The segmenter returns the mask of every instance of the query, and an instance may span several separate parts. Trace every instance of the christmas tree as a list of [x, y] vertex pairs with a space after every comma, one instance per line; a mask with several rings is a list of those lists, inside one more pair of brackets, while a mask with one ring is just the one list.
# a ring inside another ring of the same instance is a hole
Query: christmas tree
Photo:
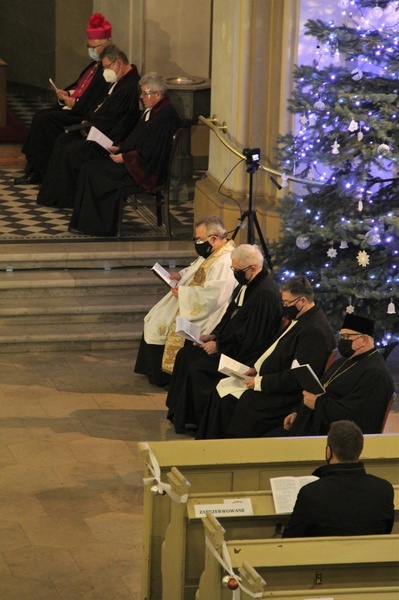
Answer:
[[[376, 323], [376, 341], [384, 346], [390, 342], [399, 320], [399, 72], [399, 2], [387, 0], [336, 0], [342, 11], [342, 25], [316, 19], [307, 21], [305, 34], [314, 40], [314, 64], [298, 65], [293, 72], [295, 87], [289, 102], [289, 110], [297, 116], [295, 133], [280, 136], [277, 151], [281, 168], [285, 174], [297, 181], [279, 203], [278, 211], [282, 220], [282, 234], [274, 250], [281, 280], [296, 274], [306, 274], [314, 285], [318, 299], [334, 328], [339, 330], [345, 312], [355, 312], [374, 319]], [[283, 175], [283, 185], [289, 185]]]

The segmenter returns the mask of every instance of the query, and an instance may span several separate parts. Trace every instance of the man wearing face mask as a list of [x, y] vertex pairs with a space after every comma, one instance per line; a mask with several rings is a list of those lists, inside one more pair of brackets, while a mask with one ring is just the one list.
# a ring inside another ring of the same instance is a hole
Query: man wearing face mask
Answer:
[[[135, 65], [130, 65], [125, 53], [115, 45], [109, 45], [100, 55], [103, 71], [103, 78], [110, 87], [105, 97], [87, 117], [85, 121], [94, 126], [116, 144], [122, 143], [140, 119], [140, 114], [138, 84], [139, 80], [139, 74]], [[37, 203], [46, 206], [57, 206], [61, 208], [73, 208], [80, 171], [87, 162], [95, 159], [104, 158], [102, 148], [96, 144], [88, 143], [82, 133], [86, 134], [86, 130], [63, 133], [56, 139], [45, 176], [37, 198]], [[105, 160], [110, 160], [108, 154]]]
[[[341, 328], [338, 344], [338, 349], [342, 358], [336, 360], [321, 378], [326, 393], [315, 395], [307, 391], [303, 391], [303, 403], [285, 418], [284, 423], [285, 433], [289, 435], [323, 435], [327, 433], [332, 422], [343, 418], [352, 420], [367, 434], [380, 433], [389, 401], [394, 391], [393, 379], [381, 354], [374, 346], [374, 321], [356, 314], [347, 314]], [[275, 435], [284, 435], [284, 431], [276, 430]]]
[[363, 446], [363, 433], [356, 424], [348, 420], [341, 420], [332, 423], [328, 433], [326, 451], [326, 464], [312, 472], [319, 479], [302, 487], [299, 492], [294, 509], [284, 530], [282, 538], [297, 537], [342, 536], [390, 534], [394, 523], [394, 491], [391, 483], [384, 479], [366, 473], [363, 463], [359, 461]]
[[234, 291], [232, 299], [223, 317], [210, 334], [201, 336], [200, 340], [204, 342], [203, 346], [187, 344], [178, 352], [171, 379], [166, 404], [169, 410], [167, 418], [173, 423], [176, 433], [194, 432], [202, 417], [204, 408], [219, 380], [225, 376], [218, 371], [221, 353], [246, 365], [252, 366], [274, 337], [282, 321], [281, 299], [277, 285], [272, 276], [263, 265], [264, 258], [258, 247], [243, 243], [232, 251], [231, 257], [233, 274], [239, 284]]
[[313, 370], [320, 376], [335, 345], [334, 335], [322, 309], [315, 304], [313, 290], [306, 276], [295, 276], [285, 281], [280, 288], [283, 306], [283, 314], [291, 320], [276, 337], [248, 372], [248, 377], [242, 382], [231, 376], [220, 381], [208, 402], [198, 430], [197, 439], [236, 437], [259, 437], [278, 426], [289, 409], [296, 406], [303, 393], [290, 368], [295, 358], [301, 364], [310, 364]]
[[199, 256], [190, 266], [170, 276], [179, 283], [151, 309], [144, 319], [144, 335], [139, 350], [134, 372], [146, 375], [152, 384], [162, 386], [168, 383], [178, 351], [184, 346], [185, 340], [175, 333], [175, 323], [177, 314], [200, 327], [203, 335], [210, 334], [225, 312], [236, 283], [231, 266], [231, 254], [234, 248], [234, 243], [228, 240], [226, 230], [221, 220], [216, 216], [208, 216], [197, 222], [195, 226], [194, 248]]
[[57, 89], [57, 97], [59, 102], [56, 106], [42, 110], [35, 114], [32, 121], [27, 139], [22, 148], [22, 153], [26, 155], [27, 163], [24, 175], [16, 178], [14, 184], [23, 185], [40, 183], [44, 178], [55, 140], [64, 132], [65, 127], [80, 123], [98, 104], [105, 96], [109, 88], [109, 83], [104, 79], [100, 55], [108, 45], [112, 44], [111, 35], [111, 25], [100, 13], [92, 14], [86, 29], [88, 38], [87, 45], [88, 53], [91, 60], [90, 64], [84, 69], [75, 82], [63, 89]]

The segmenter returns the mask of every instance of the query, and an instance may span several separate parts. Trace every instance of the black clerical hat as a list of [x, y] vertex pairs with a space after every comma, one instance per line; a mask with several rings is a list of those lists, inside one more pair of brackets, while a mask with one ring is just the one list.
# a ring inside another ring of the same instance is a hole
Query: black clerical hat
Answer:
[[372, 337], [374, 333], [374, 321], [365, 317], [359, 315], [353, 314], [346, 314], [344, 321], [342, 325], [342, 329], [349, 329], [354, 331], [360, 333], [366, 334]]

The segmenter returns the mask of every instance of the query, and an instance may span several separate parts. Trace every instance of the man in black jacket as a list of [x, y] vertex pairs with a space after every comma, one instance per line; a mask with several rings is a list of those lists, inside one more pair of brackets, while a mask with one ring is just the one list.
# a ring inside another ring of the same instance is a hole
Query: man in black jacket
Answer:
[[64, 89], [57, 89], [56, 93], [59, 103], [55, 106], [40, 111], [34, 115], [27, 139], [22, 148], [22, 152], [26, 155], [27, 163], [24, 175], [16, 178], [13, 184], [20, 185], [35, 184], [41, 182], [45, 175], [55, 140], [64, 132], [65, 127], [80, 123], [105, 97], [109, 88], [109, 83], [104, 79], [100, 55], [108, 45], [112, 44], [111, 35], [111, 24], [99, 13], [95, 13], [90, 19], [86, 29], [88, 40], [87, 47], [91, 62], [82, 72], [76, 80]]
[[309, 364], [319, 377], [323, 372], [328, 359], [335, 345], [335, 337], [322, 309], [315, 304], [313, 289], [305, 276], [295, 276], [285, 281], [280, 288], [284, 314], [290, 321], [283, 329], [249, 371], [244, 383], [230, 377], [220, 381], [208, 402], [197, 435], [198, 439], [210, 439], [232, 437], [259, 437], [278, 426], [288, 411], [297, 405], [302, 395], [302, 390], [291, 369], [292, 363], [295, 359], [301, 364]]
[[166, 404], [169, 410], [167, 418], [172, 421], [177, 433], [191, 432], [195, 430], [201, 419], [205, 406], [217, 384], [224, 376], [217, 370], [221, 354], [252, 367], [256, 360], [269, 344], [281, 325], [282, 309], [278, 287], [271, 274], [263, 266], [264, 258], [258, 247], [247, 244], [242, 244], [233, 250], [231, 256], [233, 272], [239, 284], [234, 291], [232, 299], [223, 317], [212, 333], [200, 338], [204, 343], [202, 347], [188, 344], [178, 352], [171, 379]]
[[359, 459], [363, 446], [363, 434], [359, 427], [351, 421], [343, 420], [332, 423], [327, 439], [326, 454], [327, 464], [317, 469], [312, 475], [321, 478], [300, 488], [293, 512], [283, 532], [283, 537], [304, 537], [387, 534], [391, 533], [394, 520], [394, 493], [391, 483], [381, 478], [366, 473], [363, 464]]

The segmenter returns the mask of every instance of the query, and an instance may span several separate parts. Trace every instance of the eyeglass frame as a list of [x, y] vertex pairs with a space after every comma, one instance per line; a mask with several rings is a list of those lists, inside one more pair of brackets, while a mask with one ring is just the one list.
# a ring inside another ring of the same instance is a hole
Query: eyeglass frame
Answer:
[[204, 243], [211, 237], [218, 237], [217, 235], [213, 234], [209, 235], [208, 235], [205, 240], [203, 240], [200, 238], [193, 237], [193, 242], [198, 245], [199, 244]]
[[230, 269], [236, 274], [241, 272], [245, 273], [248, 269], [254, 266], [255, 265], [250, 265], [245, 268], [241, 269], [236, 269], [232, 266], [230, 266]]
[[352, 336], [357, 336], [351, 341], [354, 341], [359, 337], [366, 335], [367, 334], [357, 333], [342, 333], [344, 334], [339, 333], [338, 335], [338, 339], [346, 340], [346, 341], [351, 339]]
[[141, 90], [140, 95], [141, 96], [148, 96], [152, 94], [158, 93], [160, 91], [147, 91], [149, 90], [145, 91]]
[[302, 298], [304, 296], [300, 296], [290, 301], [282, 301], [282, 305], [285, 307], [289, 307], [290, 305], [295, 304], [299, 301], [298, 300]]
[[90, 48], [95, 49], [99, 47], [104, 45], [105, 43], [105, 42], [94, 46], [93, 46], [89, 44], [86, 44], [86, 45], [88, 49]]

